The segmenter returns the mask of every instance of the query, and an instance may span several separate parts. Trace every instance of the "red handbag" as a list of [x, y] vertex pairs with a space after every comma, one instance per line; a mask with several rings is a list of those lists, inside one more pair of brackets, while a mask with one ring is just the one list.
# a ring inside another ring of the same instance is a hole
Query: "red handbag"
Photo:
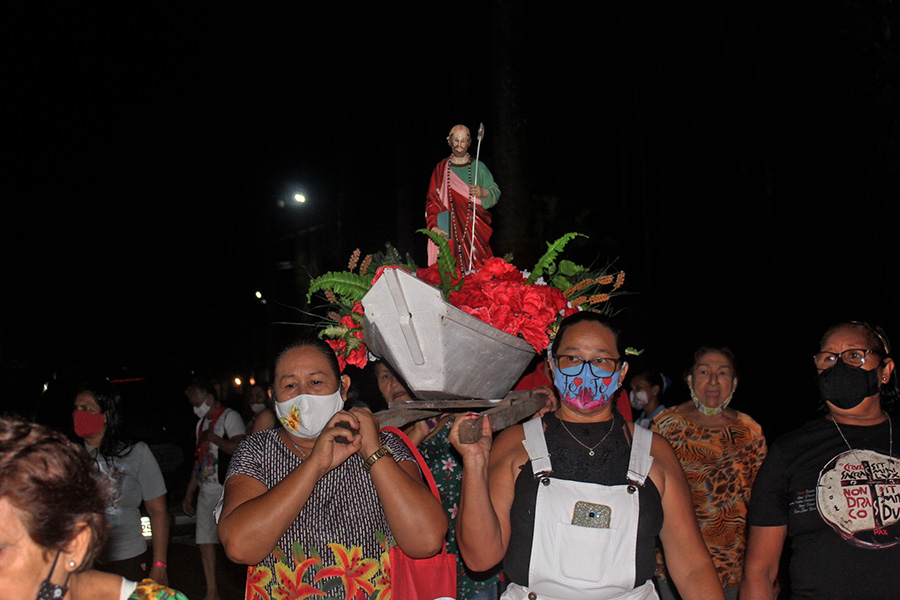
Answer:
[[[392, 597], [401, 600], [455, 600], [457, 592], [457, 555], [447, 553], [446, 542], [444, 542], [441, 552], [432, 557], [424, 559], [415, 559], [408, 556], [398, 546], [390, 547], [390, 558]], [[381, 431], [389, 431], [398, 435], [406, 444], [416, 459], [421, 471], [433, 494], [440, 501], [440, 496], [434, 479], [420, 452], [404, 433], [396, 427], [385, 427]]]

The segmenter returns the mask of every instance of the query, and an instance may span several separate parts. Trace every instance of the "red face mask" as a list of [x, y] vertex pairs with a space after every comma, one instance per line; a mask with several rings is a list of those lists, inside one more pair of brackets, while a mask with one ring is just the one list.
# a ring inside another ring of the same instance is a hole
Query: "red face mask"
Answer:
[[77, 436], [84, 439], [89, 438], [97, 434], [101, 430], [105, 423], [105, 416], [102, 414], [97, 414], [89, 413], [85, 411], [76, 409], [73, 413], [74, 430]]

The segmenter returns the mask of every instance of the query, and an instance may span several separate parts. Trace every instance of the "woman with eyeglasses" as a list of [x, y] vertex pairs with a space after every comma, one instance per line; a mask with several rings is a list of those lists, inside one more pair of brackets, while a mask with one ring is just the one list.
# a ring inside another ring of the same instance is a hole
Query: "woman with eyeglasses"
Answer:
[[[692, 366], [686, 377], [692, 400], [661, 411], [652, 421], [651, 429], [668, 440], [679, 460], [690, 485], [696, 518], [727, 598], [736, 600], [741, 579], [746, 535], [746, 518], [753, 482], [766, 454], [766, 443], [760, 425], [749, 416], [729, 406], [738, 383], [735, 355], [728, 347], [705, 345], [695, 351]], [[667, 576], [661, 572], [658, 582], [663, 599], [674, 598]]]
[[740, 600], [775, 599], [779, 562], [786, 539], [790, 538], [790, 598], [845, 599], [900, 598], [900, 461], [894, 455], [894, 438], [900, 446], [900, 433], [885, 408], [897, 397], [898, 390], [888, 338], [882, 329], [861, 322], [843, 322], [827, 330], [821, 339], [819, 351], [814, 355], [817, 387], [826, 413], [774, 442], [754, 484], [748, 521], [750, 529]]
[[510, 583], [502, 598], [508, 600], [528, 598], [563, 599], [657, 599], [653, 581], [656, 536], [673, 555], [669, 568], [685, 599], [723, 599], [722, 590], [696, 523], [689, 488], [675, 454], [663, 438], [622, 419], [611, 400], [628, 370], [617, 330], [600, 314], [584, 311], [563, 320], [550, 351], [551, 372], [562, 403], [556, 411], [503, 430], [492, 443], [488, 418], [483, 419], [481, 439], [468, 445], [460, 442], [459, 429], [472, 415], [457, 418], [449, 438], [463, 458], [462, 495], [457, 520], [457, 536], [461, 555], [471, 569], [484, 572], [501, 562]]

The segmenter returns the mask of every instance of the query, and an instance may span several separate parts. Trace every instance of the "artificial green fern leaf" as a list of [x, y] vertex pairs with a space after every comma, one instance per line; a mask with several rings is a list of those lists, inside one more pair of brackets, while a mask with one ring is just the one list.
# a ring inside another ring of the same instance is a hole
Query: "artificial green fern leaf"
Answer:
[[424, 228], [416, 231], [426, 235], [437, 245], [439, 250], [438, 259], [438, 267], [441, 279], [441, 285], [446, 301], [451, 287], [451, 278], [457, 271], [457, 259], [453, 254], [447, 241], [444, 237], [437, 233]]
[[546, 252], [536, 264], [526, 282], [526, 284], [533, 284], [543, 273], [545, 269], [550, 269], [552, 265], [555, 265], [555, 261], [559, 253], [563, 250], [567, 243], [576, 237], [589, 237], [583, 234], [575, 232], [571, 232], [564, 235], [550, 245], [548, 242], [548, 248]]
[[586, 270], [583, 266], [577, 265], [573, 262], [569, 260], [562, 260], [559, 264], [558, 269], [559, 273], [566, 276], [572, 276], [577, 274]]
[[348, 327], [341, 325], [331, 325], [323, 328], [317, 335], [321, 338], [325, 337], [334, 338], [341, 337], [348, 332]]
[[329, 290], [352, 301], [361, 301], [364, 295], [368, 292], [371, 287], [371, 275], [362, 275], [346, 272], [329, 272], [311, 281], [307, 297], [307, 303], [311, 300], [312, 295], [318, 291]]
[[385, 242], [385, 251], [376, 254], [376, 256], [380, 256], [381, 260], [378, 261], [384, 264], [397, 264], [401, 261], [399, 250], [389, 242]]

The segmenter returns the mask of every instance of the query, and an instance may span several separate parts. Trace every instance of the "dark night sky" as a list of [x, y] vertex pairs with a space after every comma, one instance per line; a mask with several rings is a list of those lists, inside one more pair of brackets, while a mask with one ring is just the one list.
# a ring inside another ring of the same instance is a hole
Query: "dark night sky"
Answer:
[[[80, 9], [21, 13], [4, 20], [8, 92], [4, 139], [14, 152], [5, 180], [4, 307], [0, 361], [43, 371], [81, 362], [171, 355], [206, 368], [236, 369], [266, 361], [266, 323], [284, 317], [283, 310], [253, 302], [257, 288], [286, 303], [298, 302], [274, 268], [288, 234], [319, 226], [304, 238], [320, 270], [337, 269], [355, 247], [375, 252], [388, 240], [424, 260], [423, 241], [416, 236], [429, 171], [446, 153], [443, 137], [455, 122], [487, 125], [482, 155], [506, 193], [495, 211], [495, 252], [515, 251], [523, 269], [546, 240], [576, 229], [592, 236], [572, 250], [574, 258], [618, 259], [635, 294], [622, 302], [633, 341], [675, 376], [701, 340], [730, 342], [744, 360], [745, 410], [776, 414], [782, 398], [805, 393], [810, 374], [804, 363], [825, 323], [845, 317], [863, 317], [900, 332], [894, 312], [898, 175], [897, 44], [884, 30], [898, 21], [890, 6], [862, 8], [825, 2], [809, 8], [740, 1], [727, 8], [602, 8], [599, 16], [550, 13], [495, 1], [473, 11], [479, 28], [446, 19], [435, 9], [402, 12], [323, 9], [282, 12], [150, 8]], [[312, 201], [303, 214], [280, 212], [274, 205], [293, 184], [306, 186]], [[503, 223], [518, 223], [516, 212], [531, 214], [524, 235], [512, 235]]]

